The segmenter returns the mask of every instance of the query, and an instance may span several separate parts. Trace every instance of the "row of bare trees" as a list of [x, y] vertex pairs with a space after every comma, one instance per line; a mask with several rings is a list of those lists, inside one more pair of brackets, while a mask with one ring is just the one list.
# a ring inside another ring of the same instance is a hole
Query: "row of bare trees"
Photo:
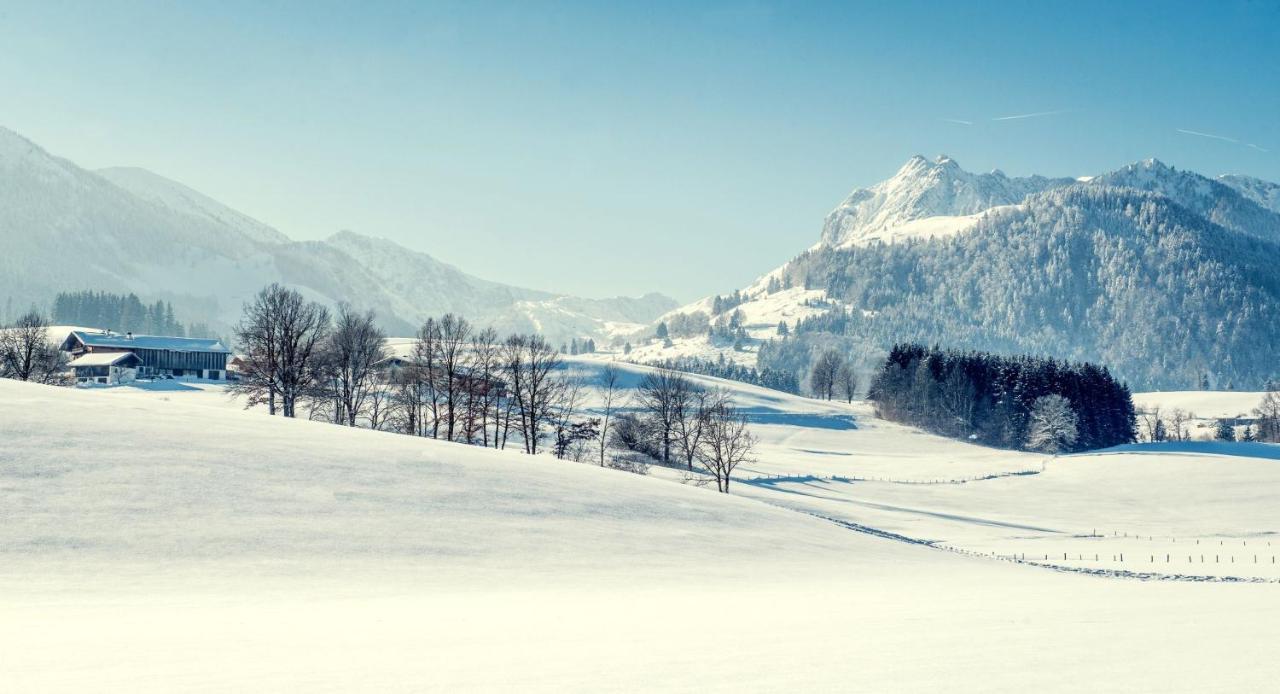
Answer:
[[812, 369], [809, 381], [810, 389], [814, 397], [829, 400], [839, 398], [851, 402], [857, 396], [858, 383], [853, 366], [841, 353], [835, 350], [828, 350], [819, 356]]
[[0, 377], [45, 384], [59, 383], [63, 380], [67, 362], [58, 345], [51, 341], [49, 333], [49, 322], [41, 313], [33, 309], [8, 326], [0, 325]]
[[1190, 425], [1196, 418], [1194, 414], [1180, 409], [1162, 410], [1160, 406], [1155, 406], [1149, 410], [1142, 413], [1139, 417], [1139, 437], [1146, 442], [1185, 441], [1193, 440]]
[[308, 301], [297, 291], [273, 284], [265, 288], [245, 306], [245, 313], [234, 332], [242, 357], [239, 382], [234, 386], [234, 391], [247, 397], [248, 406], [266, 404], [271, 415], [280, 414], [286, 417], [296, 417], [298, 402], [316, 394], [318, 384], [324, 381], [324, 368], [322, 352], [331, 332], [331, 318], [328, 309], [316, 302]]
[[[627, 403], [620, 369], [607, 363], [593, 385], [569, 373], [556, 349], [537, 335], [514, 335], [501, 339], [492, 328], [476, 329], [464, 318], [451, 314], [425, 320], [407, 354], [392, 355], [372, 312], [358, 312], [342, 304], [334, 316], [324, 307], [287, 288], [271, 284], [249, 303], [235, 334], [242, 353], [241, 380], [233, 387], [252, 405], [265, 405], [270, 413], [296, 418], [301, 411], [309, 418], [495, 448], [517, 441], [529, 455], [549, 451], [558, 457], [609, 463], [610, 446], [628, 449], [692, 471], [698, 466], [710, 473], [720, 491], [728, 492], [730, 476], [738, 465], [750, 460], [755, 443], [744, 415], [731, 405], [726, 390], [702, 388], [681, 373], [666, 369], [652, 370], [642, 378], [633, 403]], [[586, 409], [587, 396], [595, 394], [594, 408]]]
[[749, 431], [746, 416], [732, 405], [727, 390], [703, 388], [681, 373], [665, 369], [657, 369], [647, 373], [640, 381], [635, 398], [637, 411], [618, 414], [611, 430], [611, 440], [615, 445], [650, 456], [669, 466], [682, 466], [689, 471], [695, 470], [695, 463], [712, 475], [720, 492], [728, 493], [731, 473], [741, 464], [752, 460], [756, 439]]
[[[410, 359], [389, 377], [397, 416], [394, 424], [404, 433], [504, 449], [514, 432], [528, 454], [538, 454], [546, 437], [554, 435], [556, 453], [564, 458], [575, 434], [575, 418], [581, 408], [581, 383], [562, 374], [559, 352], [539, 336], [513, 335], [501, 340], [492, 328], [475, 330], [466, 319], [448, 313], [439, 319], [428, 319], [418, 332]], [[588, 433], [579, 426], [578, 439]]]
[[265, 405], [269, 413], [297, 417], [302, 402], [308, 418], [503, 449], [515, 434], [528, 454], [538, 454], [549, 437], [555, 453], [562, 457], [599, 436], [599, 420], [578, 418], [584, 396], [581, 382], [563, 375], [558, 351], [539, 336], [515, 335], [500, 340], [493, 328], [476, 329], [464, 318], [451, 314], [429, 319], [419, 329], [408, 356], [393, 358], [374, 314], [339, 305], [335, 317], [324, 307], [281, 285], [270, 285], [249, 302], [235, 335], [243, 356], [240, 382], [233, 388], [252, 405]]
[[[1192, 440], [1191, 424], [1197, 420], [1196, 414], [1179, 409], [1164, 410], [1157, 405], [1142, 413], [1139, 418], [1140, 439], [1148, 442], [1187, 441]], [[1246, 425], [1240, 440], [1280, 443], [1280, 383], [1267, 381], [1263, 398], [1252, 412], [1255, 422]], [[1234, 423], [1237, 418], [1219, 418], [1212, 436], [1218, 440], [1236, 440]]]

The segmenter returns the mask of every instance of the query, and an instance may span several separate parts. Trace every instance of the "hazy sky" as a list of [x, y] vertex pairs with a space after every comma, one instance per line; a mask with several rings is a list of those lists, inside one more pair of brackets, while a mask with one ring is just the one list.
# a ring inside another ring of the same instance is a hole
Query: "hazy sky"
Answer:
[[883, 180], [913, 154], [949, 154], [967, 169], [1058, 175], [1087, 175], [1150, 156], [1205, 173], [1244, 173], [1280, 181], [1280, 2], [1176, 2], [846, 3], [326, 3], [312, 2], [10, 3], [0, 0], [0, 122], [83, 166], [136, 165], [179, 180], [298, 238], [321, 238], [343, 228], [399, 241], [489, 279], [592, 296], [659, 290], [684, 300], [741, 286], [817, 241], [823, 216], [853, 188]]

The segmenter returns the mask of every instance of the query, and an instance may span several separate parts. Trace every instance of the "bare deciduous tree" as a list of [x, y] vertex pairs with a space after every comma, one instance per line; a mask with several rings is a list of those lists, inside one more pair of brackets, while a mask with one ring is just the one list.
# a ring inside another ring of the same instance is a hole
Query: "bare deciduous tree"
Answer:
[[545, 428], [554, 416], [556, 406], [563, 390], [553, 373], [561, 364], [560, 358], [555, 349], [539, 336], [513, 335], [504, 343], [502, 357], [513, 402], [513, 411], [523, 439], [526, 453], [536, 454]]
[[575, 444], [581, 441], [584, 434], [589, 433], [593, 439], [598, 435], [598, 420], [590, 420], [594, 424], [588, 429], [580, 427], [583, 423], [573, 421], [580, 408], [585, 395], [584, 380], [578, 376], [570, 375], [558, 380], [559, 392], [551, 406], [551, 423], [556, 440], [555, 453], [557, 457], [564, 458]]
[[1142, 414], [1140, 419], [1142, 431], [1142, 437], [1148, 442], [1156, 443], [1165, 441], [1169, 438], [1168, 429], [1161, 408], [1157, 405]]
[[661, 438], [662, 463], [669, 464], [671, 460], [671, 452], [677, 424], [682, 408], [690, 396], [693, 386], [691, 381], [677, 372], [668, 369], [658, 368], [646, 374], [641, 380], [636, 397], [637, 403], [650, 414], [653, 419]]
[[297, 400], [313, 387], [319, 370], [321, 346], [329, 331], [330, 319], [328, 310], [315, 302], [306, 301], [299, 292], [273, 283], [261, 291], [245, 308], [245, 314], [235, 331], [237, 341], [245, 356], [245, 367], [240, 380], [232, 391], [247, 395], [249, 405], [267, 403], [271, 414], [275, 413], [278, 395], [283, 416], [295, 417]]
[[371, 429], [379, 431], [388, 430], [396, 412], [397, 400], [395, 391], [383, 386], [377, 386], [372, 389], [367, 398], [365, 409], [365, 414]]
[[729, 493], [731, 475], [740, 464], [752, 461], [757, 439], [748, 431], [747, 418], [727, 402], [721, 402], [707, 411], [703, 432], [699, 445], [699, 460], [714, 477], [720, 492]]
[[469, 354], [467, 344], [471, 331], [470, 324], [464, 319], [453, 314], [445, 314], [439, 321], [438, 339], [436, 341], [436, 362], [438, 366], [440, 383], [438, 388], [442, 391], [443, 397], [446, 439], [455, 441], [455, 434], [459, 427], [467, 397], [464, 381], [467, 374]]
[[438, 343], [440, 338], [440, 329], [436, 319], [428, 318], [420, 328], [414, 347], [412, 368], [417, 388], [418, 402], [422, 412], [420, 418], [422, 435], [426, 435], [425, 419], [430, 418], [430, 435], [438, 439], [441, 419], [442, 403], [441, 389], [439, 385]]
[[0, 328], [0, 376], [23, 381], [50, 384], [58, 381], [66, 365], [65, 359], [58, 347], [49, 340], [49, 323], [43, 315], [33, 309], [16, 320], [11, 326]]
[[325, 350], [328, 385], [332, 390], [335, 407], [335, 421], [354, 427], [358, 419], [365, 411], [367, 402], [377, 387], [375, 369], [378, 363], [387, 357], [386, 336], [377, 325], [373, 311], [358, 313], [346, 304], [341, 304], [334, 328], [329, 338]]
[[1174, 409], [1169, 413], [1168, 422], [1168, 437], [1174, 441], [1191, 441], [1191, 436], [1189, 424], [1194, 418], [1194, 415], [1186, 411], [1179, 409]]
[[810, 376], [810, 389], [816, 397], [829, 400], [833, 398], [837, 383], [837, 378], [844, 361], [843, 357], [835, 350], [827, 350], [817, 359]]
[[858, 388], [858, 381], [851, 363], [843, 362], [836, 375], [835, 384], [836, 391], [850, 403], [856, 397]]
[[729, 399], [727, 391], [720, 389], [707, 390], [695, 387], [686, 390], [687, 396], [677, 399], [677, 414], [673, 433], [676, 447], [686, 463], [686, 469], [691, 471], [700, 449], [702, 439], [706, 431], [708, 418], [713, 410], [727, 404]]
[[494, 430], [492, 440], [496, 443], [499, 431], [498, 409], [504, 386], [498, 376], [500, 365], [500, 345], [496, 331], [487, 327], [476, 334], [473, 345], [472, 364], [472, 386], [468, 390], [468, 420], [479, 433], [481, 444], [487, 448], [490, 444], [489, 424], [492, 419]]
[[1280, 385], [1268, 381], [1266, 394], [1261, 402], [1254, 412], [1257, 418], [1257, 430], [1255, 436], [1256, 440], [1265, 442], [1280, 443]]
[[620, 404], [620, 370], [614, 362], [608, 362], [601, 372], [597, 386], [602, 405], [601, 423], [599, 429], [599, 458], [600, 466], [604, 467], [606, 463], [606, 452], [608, 444], [614, 411]]

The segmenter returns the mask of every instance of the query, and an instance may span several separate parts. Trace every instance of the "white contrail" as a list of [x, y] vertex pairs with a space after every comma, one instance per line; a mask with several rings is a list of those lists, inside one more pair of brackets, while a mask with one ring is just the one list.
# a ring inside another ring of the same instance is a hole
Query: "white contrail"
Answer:
[[1052, 111], [1047, 111], [1030, 113], [1013, 115], [993, 118], [992, 121], [1003, 121], [1023, 119], [1054, 115], [1060, 114], [1066, 112], [1063, 110], [1056, 110]]
[[973, 125], [972, 121], [950, 118], [941, 118], [940, 120], [947, 122], [969, 126]]
[[1270, 150], [1257, 145], [1252, 143], [1248, 143], [1247, 146], [1253, 149], [1266, 153], [1270, 152]]
[[1239, 140], [1228, 137], [1179, 128], [1177, 132], [1190, 135], [1213, 139], [1239, 144]]

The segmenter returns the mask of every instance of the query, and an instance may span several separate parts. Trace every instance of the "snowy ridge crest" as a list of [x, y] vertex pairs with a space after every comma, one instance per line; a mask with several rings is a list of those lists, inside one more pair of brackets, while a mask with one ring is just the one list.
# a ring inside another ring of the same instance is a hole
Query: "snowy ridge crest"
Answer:
[[998, 170], [985, 174], [976, 174], [963, 170], [953, 158], [943, 155], [932, 161], [916, 154], [890, 178], [870, 187], [855, 190], [825, 218], [820, 245], [832, 247], [864, 244], [874, 241], [890, 241], [897, 237], [891, 232], [905, 228], [904, 237], [923, 237], [948, 235], [972, 225], [978, 214], [996, 207], [1019, 204], [1030, 194], [1074, 183], [1074, 179], [1037, 177], [1011, 178]]

